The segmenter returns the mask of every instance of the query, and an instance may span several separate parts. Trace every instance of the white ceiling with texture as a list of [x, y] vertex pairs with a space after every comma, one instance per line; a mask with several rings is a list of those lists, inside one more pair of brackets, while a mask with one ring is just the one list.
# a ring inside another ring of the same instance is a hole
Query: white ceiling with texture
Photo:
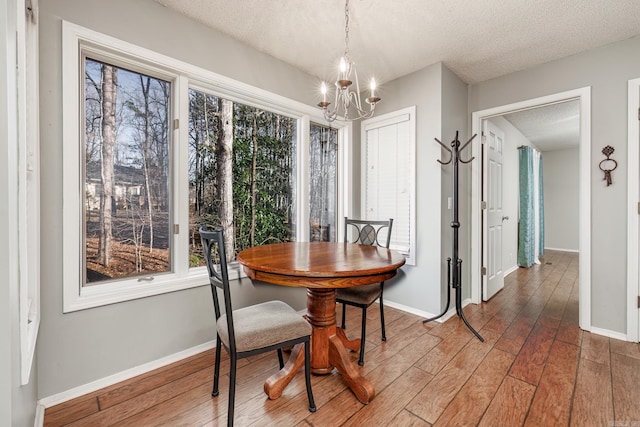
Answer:
[[580, 104], [579, 100], [573, 100], [507, 114], [503, 116], [542, 152], [559, 150], [578, 147], [580, 140]]
[[[350, 0], [350, 51], [361, 79], [367, 82], [371, 76], [383, 83], [441, 61], [469, 85], [640, 34], [640, 0], [634, 0], [384, 0]], [[324, 80], [333, 80], [338, 61], [344, 50], [344, 0], [155, 0], [164, 5]]]
[[[640, 34], [640, 0], [350, 0], [349, 45], [352, 60], [356, 63], [361, 82], [366, 82], [373, 76], [381, 84], [441, 61], [465, 82], [472, 84], [632, 37]], [[339, 59], [344, 50], [344, 0], [154, 0], [159, 3], [328, 82], [335, 79]], [[542, 151], [554, 150], [578, 146], [579, 141], [579, 104], [575, 101], [510, 114], [505, 117]]]

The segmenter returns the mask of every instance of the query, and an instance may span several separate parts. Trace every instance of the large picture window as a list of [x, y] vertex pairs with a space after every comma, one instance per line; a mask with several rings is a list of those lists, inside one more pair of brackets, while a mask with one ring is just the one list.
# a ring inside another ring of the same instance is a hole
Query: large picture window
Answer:
[[[68, 312], [208, 284], [198, 230], [203, 223], [224, 226], [229, 260], [233, 264], [237, 253], [251, 246], [298, 240], [335, 240], [337, 229], [336, 219], [349, 209], [350, 185], [336, 185], [345, 172], [346, 159], [339, 147], [350, 134], [347, 123], [331, 128], [315, 124], [322, 121], [319, 110], [70, 23], [63, 22], [63, 190], [64, 312]], [[241, 274], [240, 268], [231, 268], [232, 274]]]
[[87, 57], [84, 60], [84, 198], [84, 259], [86, 264], [85, 286], [103, 281], [170, 271], [170, 203], [169, 198], [170, 158], [169, 141], [171, 93], [171, 83], [142, 73], [132, 71]]
[[252, 246], [296, 240], [296, 208], [294, 200], [296, 186], [297, 120], [258, 108], [210, 95], [192, 88], [189, 92], [189, 184], [190, 262], [191, 267], [205, 265], [201, 253], [201, 246], [198, 231], [200, 224], [216, 224], [224, 226], [226, 250], [228, 261], [234, 260], [237, 253]]
[[337, 129], [311, 122], [310, 132], [310, 241], [336, 241], [337, 225], [337, 195], [338, 189], [337, 185], [338, 169], [338, 133]]

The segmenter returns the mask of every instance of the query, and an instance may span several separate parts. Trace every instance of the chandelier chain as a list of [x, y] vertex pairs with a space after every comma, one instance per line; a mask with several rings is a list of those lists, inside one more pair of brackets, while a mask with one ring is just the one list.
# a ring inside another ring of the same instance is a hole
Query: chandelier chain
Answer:
[[345, 58], [349, 58], [349, 4], [348, 0], [346, 0], [345, 5], [345, 50], [344, 54]]
[[[316, 105], [323, 109], [323, 114], [326, 120], [330, 122], [336, 120], [347, 121], [361, 119], [367, 119], [373, 116], [376, 104], [382, 99], [376, 95], [376, 84], [374, 78], [371, 79], [370, 90], [370, 95], [363, 100], [369, 105], [369, 110], [365, 109], [361, 97], [360, 87], [357, 72], [349, 54], [349, 0], [345, 0], [345, 13], [344, 17], [345, 43], [344, 54], [340, 61], [340, 67], [337, 78], [333, 87], [333, 94], [328, 94], [328, 89], [326, 84], [322, 81], [321, 88], [322, 100]], [[329, 108], [332, 97], [334, 105], [331, 110]], [[351, 117], [350, 112], [356, 115]]]

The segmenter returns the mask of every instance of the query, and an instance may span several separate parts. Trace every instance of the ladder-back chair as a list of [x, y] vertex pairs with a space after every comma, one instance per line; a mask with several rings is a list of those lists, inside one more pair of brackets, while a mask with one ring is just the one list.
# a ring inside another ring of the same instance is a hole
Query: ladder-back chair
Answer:
[[[362, 366], [364, 363], [364, 353], [366, 337], [366, 309], [379, 299], [382, 336], [382, 341], [386, 341], [383, 299], [384, 282], [368, 285], [337, 289], [336, 294], [336, 301], [342, 304], [342, 316], [341, 327], [345, 329], [346, 305], [362, 308], [361, 335], [360, 352], [358, 364]], [[352, 219], [345, 217], [345, 227], [344, 241], [347, 243], [357, 243], [365, 245], [375, 245], [389, 249], [393, 219], [378, 221], [372, 221]], [[349, 239], [350, 233], [355, 234], [355, 239]]]
[[[224, 241], [224, 233], [221, 227], [202, 226], [199, 230], [211, 286], [216, 322], [216, 342], [214, 375], [212, 397], [219, 394], [220, 359], [222, 346], [228, 352], [230, 359], [230, 371], [228, 417], [228, 426], [233, 426], [237, 360], [260, 353], [277, 350], [280, 369], [284, 366], [281, 349], [304, 343], [306, 389], [309, 403], [309, 410], [314, 413], [316, 409], [311, 388], [310, 369], [310, 337], [312, 329], [309, 323], [291, 307], [282, 301], [270, 301], [234, 310], [232, 306]], [[218, 289], [222, 290], [225, 313], [221, 312]], [[214, 266], [219, 263], [219, 273]]]

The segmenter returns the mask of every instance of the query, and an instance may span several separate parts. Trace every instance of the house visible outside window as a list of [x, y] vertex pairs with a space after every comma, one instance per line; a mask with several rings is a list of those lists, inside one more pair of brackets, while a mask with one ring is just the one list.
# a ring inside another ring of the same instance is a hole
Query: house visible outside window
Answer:
[[[307, 241], [315, 236], [313, 228], [328, 231], [319, 235], [324, 240], [335, 240], [337, 220], [349, 206], [350, 185], [336, 185], [346, 173], [347, 157], [338, 148], [350, 134], [348, 125], [331, 129], [314, 123], [321, 121], [321, 111], [70, 23], [63, 22], [63, 105], [64, 109], [63, 190], [64, 312], [73, 311], [208, 284], [198, 231], [201, 224], [223, 225], [231, 264], [238, 252], [250, 246], [298, 240]], [[231, 274], [240, 275], [240, 268], [231, 268]]]
[[170, 117], [172, 88], [170, 82], [142, 73], [128, 70], [87, 56], [84, 60], [84, 174], [84, 255], [85, 269], [84, 286], [105, 281], [170, 271], [171, 243], [169, 186], [170, 174], [170, 140], [171, 136]]

